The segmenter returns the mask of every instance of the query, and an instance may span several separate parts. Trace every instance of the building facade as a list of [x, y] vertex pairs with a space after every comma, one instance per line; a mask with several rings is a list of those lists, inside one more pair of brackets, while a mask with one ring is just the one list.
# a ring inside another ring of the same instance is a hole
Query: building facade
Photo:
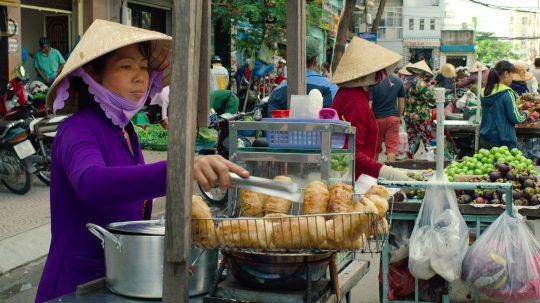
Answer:
[[462, 29], [448, 29], [444, 28], [441, 33], [440, 63], [440, 67], [449, 62], [456, 67], [462, 66], [467, 67], [473, 64], [473, 55], [475, 51], [474, 44], [474, 31], [467, 28], [465, 24]]
[[2, 36], [0, 40], [0, 92], [5, 88], [13, 70], [22, 62], [22, 49], [29, 55], [23, 65], [30, 79], [35, 79], [37, 75], [33, 66], [33, 55], [39, 48], [38, 40], [43, 36], [49, 37], [51, 47], [58, 49], [66, 58], [75, 46], [79, 38], [95, 19], [103, 19], [171, 34], [172, 30], [172, 14], [173, 0], [5, 0], [0, 2], [0, 20], [7, 20], [7, 24], [1, 24], [6, 22], [0, 21], [0, 29], [15, 28], [15, 32], [7, 37]]
[[444, 0], [404, 0], [403, 3], [403, 63], [425, 60], [432, 69], [440, 67], [441, 30], [443, 26], [445, 13]]
[[[399, 54], [403, 55], [403, 0], [387, 0], [386, 3], [377, 32], [377, 44], [378, 44]], [[371, 18], [366, 18], [360, 10], [355, 11], [356, 20], [355, 21], [355, 32], [364, 32], [371, 27], [371, 23], [376, 15], [380, 1], [375, 1], [375, 4], [369, 11]], [[363, 25], [368, 21], [367, 27]]]
[[[538, 14], [534, 14], [522, 12], [514, 12], [510, 19], [509, 37], [518, 39], [512, 40], [513, 52], [518, 56], [519, 60], [530, 63], [534, 63], [534, 58], [540, 56], [540, 41], [537, 39], [526, 39], [529, 37], [540, 37], [540, 17]], [[535, 10], [540, 10], [540, 0], [535, 0]]]

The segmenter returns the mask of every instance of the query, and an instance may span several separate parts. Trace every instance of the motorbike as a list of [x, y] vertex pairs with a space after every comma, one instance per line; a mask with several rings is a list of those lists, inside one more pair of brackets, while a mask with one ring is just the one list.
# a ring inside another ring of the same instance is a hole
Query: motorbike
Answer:
[[23, 128], [27, 134], [27, 138], [34, 148], [35, 153], [29, 156], [28, 160], [34, 167], [33, 171], [40, 180], [47, 185], [50, 185], [51, 153], [51, 148], [53, 140], [60, 123], [69, 116], [63, 115], [53, 116], [48, 113], [43, 91], [41, 91], [42, 98], [34, 98], [32, 94], [28, 93], [25, 83], [26, 81], [24, 68], [20, 67], [18, 73], [20, 75], [12, 79], [8, 85], [8, 91], [4, 94], [0, 100], [0, 114], [4, 120], [24, 120]]
[[24, 120], [17, 120], [13, 121], [7, 120], [0, 120], [0, 181], [12, 192], [18, 194], [24, 194], [31, 190], [32, 184], [32, 175], [36, 170], [29, 158], [31, 156], [35, 154], [35, 150], [32, 144], [27, 138], [27, 134], [24, 128]]

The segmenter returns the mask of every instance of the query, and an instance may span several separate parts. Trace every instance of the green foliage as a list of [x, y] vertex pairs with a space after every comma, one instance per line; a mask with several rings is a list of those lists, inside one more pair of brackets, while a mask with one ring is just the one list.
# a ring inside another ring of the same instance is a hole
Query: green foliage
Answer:
[[494, 36], [494, 33], [480, 32], [476, 32], [477, 46], [477, 53], [480, 60], [485, 63], [494, 63], [500, 60], [505, 59], [517, 59], [517, 55], [512, 52], [512, 46], [511, 42], [501, 41], [494, 39], [489, 38]]
[[139, 138], [139, 142], [140, 142], [142, 146], [151, 145], [161, 145], [166, 146], [168, 143], [168, 130], [164, 129], [158, 124], [150, 124], [144, 129], [139, 127], [135, 127], [136, 132]]
[[[258, 50], [264, 41], [271, 50], [277, 50], [280, 44], [286, 44], [286, 9], [285, 0], [212, 0], [212, 21], [220, 23], [223, 28], [228, 29], [236, 25], [236, 33], [231, 37], [237, 41], [237, 48], [243, 50], [246, 55], [252, 58]], [[307, 1], [307, 24], [314, 24], [319, 21], [322, 13], [322, 6], [314, 1]]]

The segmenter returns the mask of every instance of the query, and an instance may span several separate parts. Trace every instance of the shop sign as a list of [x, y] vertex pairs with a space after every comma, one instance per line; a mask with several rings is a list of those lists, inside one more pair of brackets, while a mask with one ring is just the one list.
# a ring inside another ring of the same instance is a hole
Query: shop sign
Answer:
[[320, 28], [327, 30], [330, 30], [332, 26], [333, 20], [333, 13], [331, 5], [330, 6], [329, 0], [325, 0], [322, 5], [322, 12], [320, 22]]
[[441, 44], [439, 40], [406, 40], [402, 43], [407, 47], [439, 47]]
[[17, 52], [19, 48], [19, 43], [17, 39], [13, 38], [9, 38], [8, 41], [8, 51], [11, 52]]

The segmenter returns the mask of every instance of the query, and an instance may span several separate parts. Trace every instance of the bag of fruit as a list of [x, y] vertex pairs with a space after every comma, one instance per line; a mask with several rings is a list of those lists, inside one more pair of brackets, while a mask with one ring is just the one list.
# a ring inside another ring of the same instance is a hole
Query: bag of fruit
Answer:
[[462, 262], [468, 247], [468, 228], [458, 208], [455, 192], [449, 185], [448, 179], [445, 174], [441, 179], [435, 175], [429, 181], [421, 207], [410, 239], [409, 250], [409, 268], [414, 277], [426, 280], [437, 274], [450, 282], [460, 278]]
[[517, 211], [514, 211], [516, 217], [512, 217], [505, 212], [494, 222], [488, 228], [473, 244], [469, 250], [463, 262], [463, 280], [470, 285], [494, 300], [502, 302], [537, 302], [540, 297], [540, 246], [528, 228], [522, 217]]

